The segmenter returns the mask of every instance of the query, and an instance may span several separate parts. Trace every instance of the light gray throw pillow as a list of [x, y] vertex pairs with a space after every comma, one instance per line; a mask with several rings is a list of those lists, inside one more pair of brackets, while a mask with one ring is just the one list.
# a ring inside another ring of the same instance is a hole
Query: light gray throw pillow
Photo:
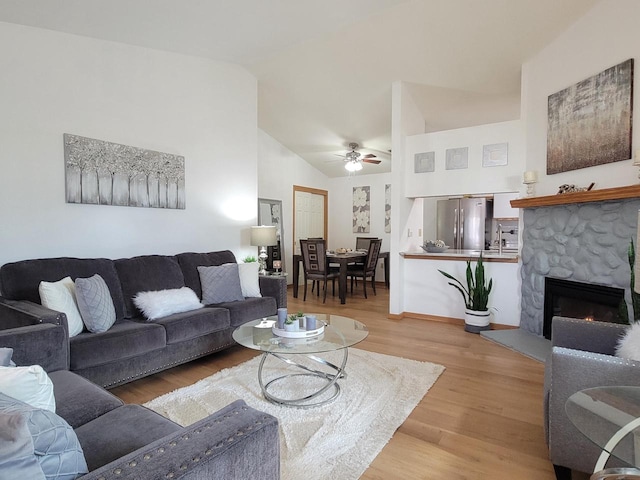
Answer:
[[9, 366], [15, 366], [15, 364], [12, 360], [13, 349], [8, 347], [0, 347], [0, 366], [8, 367]]
[[[73, 480], [89, 472], [80, 443], [74, 431], [66, 421], [51, 411], [35, 408], [6, 395], [0, 393], [0, 422], [4, 425], [8, 424], [16, 427], [16, 437], [22, 445], [20, 452], [21, 462], [20, 468], [30, 468], [5, 478], [9, 478]], [[40, 471], [39, 475], [35, 470], [32, 463], [25, 454], [25, 443], [39, 465]], [[4, 457], [6, 446], [3, 442], [0, 452], [0, 458]], [[30, 434], [30, 442], [24, 438], [26, 434]], [[21, 426], [26, 424], [27, 432]], [[17, 465], [9, 466], [14, 469]], [[3, 476], [5, 471], [2, 465]]]
[[116, 321], [115, 307], [108, 288], [104, 280], [100, 275], [96, 274], [88, 278], [79, 278], [75, 279], [76, 298], [83, 322], [88, 330], [93, 333], [99, 333], [107, 331]]
[[3, 475], [3, 478], [22, 479], [45, 480], [45, 476], [36, 458], [34, 450], [33, 441], [27, 424], [27, 420], [22, 414], [13, 412], [4, 412], [0, 408], [0, 471]]
[[202, 301], [205, 305], [244, 300], [240, 280], [238, 266], [235, 262], [218, 266], [199, 266], [198, 270], [200, 277], [202, 289]]

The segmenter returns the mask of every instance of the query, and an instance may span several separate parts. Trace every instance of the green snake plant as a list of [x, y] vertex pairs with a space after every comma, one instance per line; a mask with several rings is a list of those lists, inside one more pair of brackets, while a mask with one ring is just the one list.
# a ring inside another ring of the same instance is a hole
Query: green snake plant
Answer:
[[460, 291], [467, 309], [477, 311], [483, 311], [487, 310], [489, 295], [492, 289], [492, 279], [488, 279], [488, 285], [486, 282], [483, 262], [481, 253], [475, 268], [475, 273], [471, 267], [471, 260], [467, 261], [466, 274], [466, 286], [457, 279], [448, 273], [438, 269], [440, 273], [452, 281], [447, 283]]

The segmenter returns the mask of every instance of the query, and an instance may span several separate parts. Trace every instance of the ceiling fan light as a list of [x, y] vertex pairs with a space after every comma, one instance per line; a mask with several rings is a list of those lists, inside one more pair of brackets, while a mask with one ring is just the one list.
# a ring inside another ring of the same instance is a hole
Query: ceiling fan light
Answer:
[[357, 171], [362, 170], [363, 167], [361, 163], [355, 160], [352, 160], [345, 163], [345, 169], [350, 172], [354, 172]]

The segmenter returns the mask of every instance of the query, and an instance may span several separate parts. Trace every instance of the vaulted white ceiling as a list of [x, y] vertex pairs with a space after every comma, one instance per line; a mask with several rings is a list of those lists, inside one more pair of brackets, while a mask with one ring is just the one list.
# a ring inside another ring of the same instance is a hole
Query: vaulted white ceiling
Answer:
[[338, 155], [346, 153], [348, 142], [359, 142], [362, 153], [374, 153], [384, 161], [379, 165], [365, 164], [362, 174], [390, 171], [391, 125], [391, 82], [405, 80], [425, 119], [425, 131], [437, 131], [519, 118], [520, 103], [520, 70], [523, 63], [566, 29], [599, 0], [94, 0], [0, 0], [0, 21], [22, 24], [240, 64], [256, 75], [259, 87], [259, 126], [271, 136], [331, 177], [347, 174]]

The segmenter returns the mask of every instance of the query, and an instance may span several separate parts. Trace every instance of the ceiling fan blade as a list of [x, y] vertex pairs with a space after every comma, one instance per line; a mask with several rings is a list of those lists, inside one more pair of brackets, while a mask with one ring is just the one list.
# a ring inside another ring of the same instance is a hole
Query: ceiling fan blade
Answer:
[[377, 160], [370, 158], [363, 158], [361, 161], [364, 163], [379, 164], [381, 163], [381, 160]]
[[363, 159], [370, 158], [377, 158], [377, 156], [373, 154], [367, 154], [362, 157]]

